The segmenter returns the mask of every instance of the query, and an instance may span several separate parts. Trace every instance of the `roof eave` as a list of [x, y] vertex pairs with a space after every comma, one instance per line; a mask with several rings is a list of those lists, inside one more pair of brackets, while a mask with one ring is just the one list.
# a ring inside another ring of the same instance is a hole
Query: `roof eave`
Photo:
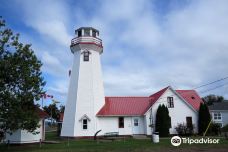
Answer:
[[134, 114], [136, 115], [95, 115], [98, 117], [129, 117], [140, 116], [144, 116], [144, 114], [140, 115]]
[[160, 98], [170, 87], [169, 85], [166, 89], [155, 102], [151, 105], [150, 106], [144, 113], [143, 115], [147, 115], [146, 114], [152, 107]]
[[191, 108], [194, 112], [198, 113], [198, 109], [197, 111], [190, 103], [189, 105], [189, 102], [184, 99], [179, 93], [170, 87], [171, 90], [180, 98]]
[[213, 109], [209, 109], [209, 111], [228, 111], [228, 109], [226, 110], [227, 109], [223, 110]]

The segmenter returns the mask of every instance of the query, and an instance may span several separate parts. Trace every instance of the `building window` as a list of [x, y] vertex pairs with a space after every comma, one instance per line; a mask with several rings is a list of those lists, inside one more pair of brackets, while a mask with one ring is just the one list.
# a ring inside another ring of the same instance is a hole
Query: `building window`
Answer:
[[220, 112], [216, 112], [218, 113], [214, 113], [214, 120], [222, 120], [222, 116]]
[[168, 108], [174, 108], [174, 104], [173, 97], [167, 97]]
[[85, 131], [88, 127], [88, 123], [87, 119], [83, 119], [83, 128]]
[[139, 126], [139, 124], [138, 119], [134, 119], [134, 126]]
[[96, 31], [93, 30], [92, 32], [92, 36], [95, 37], [96, 37]]
[[84, 54], [84, 61], [89, 61], [89, 56], [90, 52], [89, 51], [85, 51]]
[[84, 36], [90, 36], [90, 29], [84, 29]]
[[124, 128], [124, 117], [119, 117], [119, 128]]
[[78, 32], [78, 37], [81, 37], [82, 35], [82, 31], [80, 29]]

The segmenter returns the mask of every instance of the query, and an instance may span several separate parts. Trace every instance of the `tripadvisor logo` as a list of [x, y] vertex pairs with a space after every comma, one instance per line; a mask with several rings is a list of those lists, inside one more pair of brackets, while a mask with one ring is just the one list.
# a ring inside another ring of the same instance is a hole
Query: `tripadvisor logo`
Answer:
[[180, 137], [178, 136], [173, 136], [171, 139], [171, 144], [174, 146], [179, 146], [181, 143], [182, 142]]
[[171, 139], [171, 144], [174, 146], [178, 146], [182, 144], [180, 143], [187, 144], [191, 144], [189, 145], [194, 144], [218, 144], [220, 139], [203, 138], [192, 139], [190, 138], [181, 138], [178, 136], [173, 136]]

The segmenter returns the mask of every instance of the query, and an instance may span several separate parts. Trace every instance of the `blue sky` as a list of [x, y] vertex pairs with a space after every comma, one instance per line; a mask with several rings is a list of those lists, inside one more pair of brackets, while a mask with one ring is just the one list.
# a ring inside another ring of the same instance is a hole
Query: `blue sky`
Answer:
[[[5, 1], [1, 1], [0, 9], [0, 13], [6, 21], [8, 26], [21, 35], [21, 41], [27, 43], [31, 43], [33, 49], [38, 57], [43, 63], [42, 71], [47, 84], [45, 88], [48, 94], [54, 95], [55, 99], [60, 101], [65, 104], [69, 80], [68, 71], [71, 67], [73, 61], [73, 57], [70, 51], [70, 40], [75, 37], [74, 30], [82, 26], [91, 26], [97, 28], [100, 32], [100, 36], [103, 41], [104, 51], [102, 55], [102, 64], [105, 93], [106, 96], [148, 96], [154, 92], [169, 85], [176, 89], [190, 89], [215, 80], [228, 76], [228, 10], [228, 1], [224, 0], [217, 1], [207, 0], [139, 0], [64, 0], [9, 0]], [[203, 96], [210, 94], [224, 95], [228, 99], [228, 84], [215, 90], [199, 94]], [[228, 82], [228, 79], [196, 90], [199, 92], [210, 89]], [[51, 103], [48, 99], [46, 104]]]

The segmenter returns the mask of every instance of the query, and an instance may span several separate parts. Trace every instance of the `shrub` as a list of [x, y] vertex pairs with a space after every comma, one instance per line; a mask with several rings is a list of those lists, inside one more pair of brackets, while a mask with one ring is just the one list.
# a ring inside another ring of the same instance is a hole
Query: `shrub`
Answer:
[[182, 123], [178, 124], [175, 128], [179, 136], [180, 135], [184, 135], [185, 134], [187, 130], [187, 127], [184, 123], [180, 124]]
[[206, 131], [206, 127], [207, 129], [209, 122], [210, 124], [211, 118], [210, 113], [208, 108], [206, 104], [202, 103], [200, 104], [199, 113], [198, 128], [199, 134], [202, 135], [204, 135], [202, 134]]
[[228, 132], [228, 124], [227, 124], [223, 127], [222, 127], [221, 131], [224, 132]]
[[171, 126], [171, 117], [170, 119], [168, 108], [164, 105], [159, 105], [159, 106], [157, 110], [156, 117], [155, 128], [156, 132], [159, 132], [159, 135], [162, 137], [167, 137], [169, 134], [169, 129]]
[[4, 132], [0, 130], [0, 142], [4, 137]]
[[221, 128], [220, 124], [216, 123], [211, 123], [211, 124], [208, 130], [208, 134], [211, 135], [220, 135], [221, 133]]
[[175, 128], [178, 134], [178, 135], [182, 136], [186, 136], [193, 135], [194, 131], [194, 125], [190, 126], [192, 127], [186, 127], [188, 126], [184, 123], [179, 123]]

